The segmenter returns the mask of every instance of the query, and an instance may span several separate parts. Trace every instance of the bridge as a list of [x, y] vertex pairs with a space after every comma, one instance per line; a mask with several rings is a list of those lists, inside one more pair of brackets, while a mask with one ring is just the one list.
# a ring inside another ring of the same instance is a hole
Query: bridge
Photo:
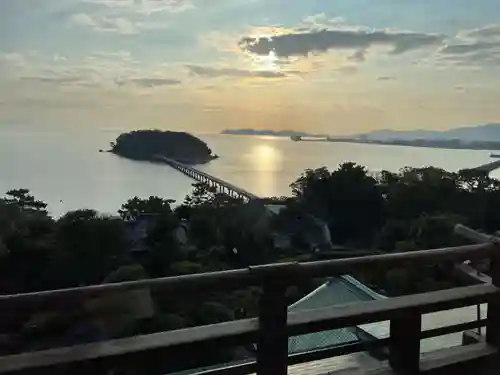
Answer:
[[480, 166], [474, 168], [472, 168], [476, 170], [485, 172], [490, 173], [495, 170], [499, 168], [500, 168], [500, 160], [497, 160], [490, 162]]
[[[214, 347], [255, 346], [255, 357], [199, 371], [194, 370], [188, 374], [220, 375], [224, 374], [293, 375], [376, 375], [456, 375], [460, 374], [497, 375], [500, 362], [500, 245], [496, 237], [484, 243], [455, 247], [301, 263], [297, 262], [265, 265], [209, 273], [133, 281], [13, 295], [0, 295], [0, 310], [5, 318], [28, 306], [61, 307], [66, 303], [147, 288], [169, 296], [230, 291], [255, 286], [261, 288], [258, 316], [214, 324], [59, 348], [44, 349], [0, 356], [0, 374], [132, 374], [147, 373], [153, 375], [167, 373], [161, 369], [156, 373], [147, 370], [152, 362], [177, 363], [186, 351], [192, 355]], [[286, 290], [300, 281], [336, 276], [365, 271], [430, 265], [442, 262], [460, 262], [474, 259], [490, 259], [492, 266], [490, 270], [491, 282], [425, 293], [295, 311], [287, 309]], [[289, 338], [293, 336], [368, 324], [377, 322], [389, 322], [389, 336], [345, 343], [343, 345], [289, 355], [288, 350]], [[457, 324], [449, 324], [430, 329], [422, 325], [422, 319], [425, 314], [488, 303], [487, 315], [484, 319]], [[457, 347], [445, 348], [421, 355], [421, 340], [479, 328], [486, 326], [486, 336]], [[381, 356], [358, 362], [349, 368], [338, 365], [349, 355], [383, 349]]]
[[211, 187], [216, 189], [217, 192], [229, 195], [229, 196], [249, 201], [259, 199], [259, 197], [237, 186], [193, 167], [163, 156], [158, 155], [154, 157], [157, 161], [165, 163], [189, 177], [195, 180], [206, 184]]

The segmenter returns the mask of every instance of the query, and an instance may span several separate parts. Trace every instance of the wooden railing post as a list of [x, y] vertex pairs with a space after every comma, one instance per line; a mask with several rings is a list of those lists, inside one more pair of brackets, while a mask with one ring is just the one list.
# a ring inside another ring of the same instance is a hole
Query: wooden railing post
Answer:
[[395, 373], [402, 375], [414, 375], [419, 373], [420, 351], [421, 321], [421, 314], [414, 311], [406, 311], [400, 313], [391, 319], [390, 324], [389, 363]]
[[[486, 336], [486, 340], [490, 345], [494, 346], [500, 350], [500, 297], [496, 297], [488, 302], [487, 319]], [[500, 246], [498, 247], [499, 254], [492, 257], [491, 260], [490, 274], [493, 286], [500, 287]]]
[[285, 297], [286, 286], [279, 281], [270, 281], [264, 284], [263, 291], [259, 303], [259, 330], [257, 346], [257, 375], [287, 375], [288, 346], [287, 325], [287, 307]]

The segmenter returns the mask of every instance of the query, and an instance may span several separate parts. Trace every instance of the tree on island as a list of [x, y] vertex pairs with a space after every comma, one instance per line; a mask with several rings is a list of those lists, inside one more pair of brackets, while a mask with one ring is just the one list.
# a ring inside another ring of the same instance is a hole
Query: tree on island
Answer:
[[138, 130], [127, 133], [121, 134], [111, 146], [111, 152], [124, 157], [137, 160], [155, 161], [158, 156], [162, 156], [168, 158], [187, 164], [201, 164], [206, 163], [216, 157], [206, 143], [194, 136], [184, 132], [180, 132], [153, 130]]

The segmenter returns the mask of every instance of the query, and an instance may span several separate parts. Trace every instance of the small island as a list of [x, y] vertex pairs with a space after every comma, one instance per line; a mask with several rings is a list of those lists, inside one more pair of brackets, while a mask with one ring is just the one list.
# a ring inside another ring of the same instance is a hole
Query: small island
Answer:
[[135, 160], [148, 161], [156, 161], [158, 156], [163, 156], [185, 164], [203, 164], [217, 158], [207, 144], [200, 139], [192, 135], [185, 132], [181, 132], [154, 130], [138, 130], [122, 134], [112, 143], [110, 152], [123, 157]]

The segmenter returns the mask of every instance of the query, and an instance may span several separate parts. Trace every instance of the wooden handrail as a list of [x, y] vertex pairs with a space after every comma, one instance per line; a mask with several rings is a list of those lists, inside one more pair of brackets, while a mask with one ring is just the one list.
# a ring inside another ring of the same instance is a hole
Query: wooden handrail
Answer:
[[287, 263], [256, 266], [248, 268], [189, 275], [94, 285], [81, 287], [8, 295], [0, 295], [0, 309], [18, 303], [32, 303], [88, 297], [96, 297], [112, 293], [147, 288], [158, 290], [172, 294], [179, 294], [191, 291], [215, 291], [234, 290], [256, 285], [262, 285], [270, 279], [282, 279], [286, 277], [291, 277], [296, 280], [302, 278], [310, 278], [334, 276], [353, 272], [370, 270], [374, 268], [383, 269], [408, 265], [423, 264], [434, 264], [444, 261], [460, 261], [485, 258], [500, 253], [500, 246], [492, 243], [479, 244], [437, 249], [377, 255], [301, 263]]
[[311, 310], [300, 311], [289, 314], [288, 319], [288, 335], [295, 335], [318, 331], [354, 326], [393, 319], [394, 315], [412, 311], [421, 314], [473, 305], [488, 302], [492, 297], [500, 296], [500, 289], [492, 285], [478, 285], [425, 293], [384, 299]]

